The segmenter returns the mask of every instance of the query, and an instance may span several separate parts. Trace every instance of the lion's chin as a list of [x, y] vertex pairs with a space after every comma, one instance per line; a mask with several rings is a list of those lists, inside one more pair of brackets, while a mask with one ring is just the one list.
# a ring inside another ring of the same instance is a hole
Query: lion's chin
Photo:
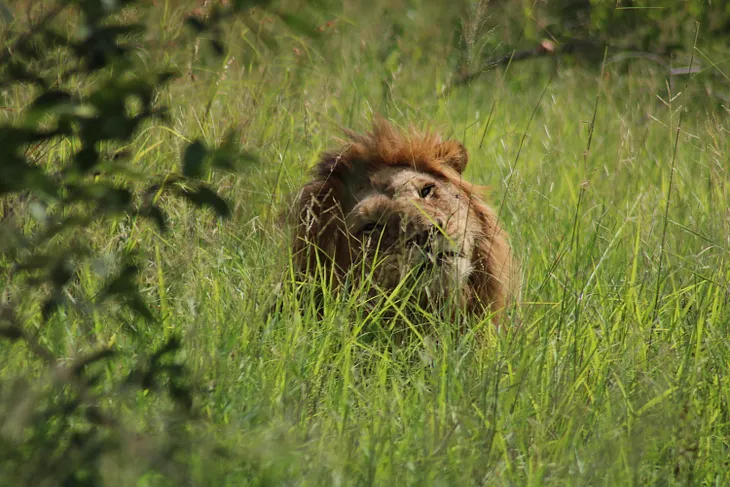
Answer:
[[417, 287], [422, 287], [432, 295], [443, 295], [452, 293], [465, 285], [472, 270], [470, 261], [457, 252], [445, 251], [433, 254], [425, 255], [416, 262], [402, 269], [401, 277], [411, 282]]
[[435, 255], [429, 256], [416, 267], [411, 269], [406, 278], [406, 287], [411, 289], [413, 298], [425, 309], [441, 310], [447, 303], [455, 299], [459, 302], [463, 296], [472, 270], [471, 262], [457, 253], [442, 252]]
[[464, 257], [464, 253], [446, 249], [436, 252], [421, 252], [392, 253], [384, 256], [374, 266], [372, 275], [374, 287], [383, 291], [391, 291], [397, 288], [404, 288], [410, 291], [424, 290], [431, 296], [454, 294], [458, 290], [463, 289], [466, 285], [472, 272], [472, 266], [470, 260]]

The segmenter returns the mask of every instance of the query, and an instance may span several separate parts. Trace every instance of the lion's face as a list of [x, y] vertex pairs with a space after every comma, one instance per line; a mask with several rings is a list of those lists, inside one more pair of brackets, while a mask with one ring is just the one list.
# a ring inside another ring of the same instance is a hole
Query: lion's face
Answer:
[[471, 261], [475, 237], [479, 229], [476, 217], [470, 218], [469, 198], [464, 192], [447, 181], [430, 174], [396, 166], [382, 168], [345, 186], [340, 203], [344, 211], [348, 251], [351, 266], [357, 268], [356, 276], [364, 264], [365, 275], [369, 276], [378, 288], [393, 289], [405, 280], [422, 284], [431, 298], [465, 286], [472, 270]]
[[348, 133], [350, 141], [338, 150], [325, 152], [313, 172], [312, 179], [299, 192], [295, 208], [296, 228], [293, 244], [294, 265], [300, 277], [320, 275], [328, 281], [333, 278], [334, 288], [349, 280], [366, 279], [374, 291], [393, 290], [404, 285], [422, 305], [426, 302], [440, 306], [442, 297], [455, 297], [467, 311], [482, 314], [487, 309], [498, 311], [504, 307], [511, 280], [512, 259], [508, 241], [495, 213], [477, 194], [474, 187], [462, 179], [462, 174], [468, 162], [468, 154], [463, 145], [453, 140], [444, 141], [434, 134], [401, 133], [385, 122], [374, 123], [373, 131], [364, 135]]

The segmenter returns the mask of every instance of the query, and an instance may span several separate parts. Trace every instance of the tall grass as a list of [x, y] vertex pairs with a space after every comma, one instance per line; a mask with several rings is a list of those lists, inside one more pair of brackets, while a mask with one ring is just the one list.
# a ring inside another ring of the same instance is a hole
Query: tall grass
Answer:
[[[706, 97], [697, 74], [681, 92], [671, 91], [664, 72], [649, 63], [612, 64], [609, 57], [600, 74], [568, 63], [558, 66], [550, 60], [528, 61], [490, 72], [472, 84], [440, 95], [456, 62], [449, 21], [435, 24], [435, 7], [390, 8], [382, 1], [371, 10], [350, 6], [322, 19], [324, 38], [318, 46], [291, 35], [278, 51], [267, 51], [242, 24], [230, 30], [231, 51], [221, 65], [193, 60], [195, 79], [184, 77], [164, 94], [174, 108], [171, 128], [148, 127], [131, 147], [139, 166], [153, 171], [177, 161], [182, 141], [199, 137], [216, 144], [231, 126], [240, 130], [242, 146], [261, 151], [265, 164], [252, 166], [240, 177], [227, 176], [216, 182], [236, 202], [230, 222], [199, 217], [182, 204], [170, 203], [171, 232], [165, 236], [134, 220], [94, 230], [99, 247], [110, 251], [149, 242], [151, 269], [146, 282], [147, 296], [161, 311], [164, 327], [137, 330], [147, 341], [161, 341], [168, 329], [183, 332], [184, 357], [200, 387], [195, 401], [207, 420], [199, 430], [188, 431], [193, 482], [202, 485], [296, 484], [307, 485], [568, 485], [727, 484], [730, 441], [729, 242], [728, 133], [727, 110]], [[387, 342], [392, 320], [363, 317], [360, 298], [326, 293], [323, 317], [285, 285], [281, 310], [269, 314], [277, 284], [290, 281], [287, 236], [278, 219], [321, 150], [334, 144], [342, 126], [366, 130], [373, 113], [384, 114], [400, 125], [432, 126], [462, 141], [470, 152], [469, 181], [488, 185], [521, 266], [521, 291], [504, 328], [472, 322], [483, 334], [453, 335], [453, 323], [435, 320], [433, 332], [393, 347]], [[100, 316], [92, 330], [77, 327], [72, 317], [60, 317], [39, 333], [50, 348], [70, 352], [89, 339], [133, 346]], [[141, 396], [127, 406], [127, 420], [141, 432], [160, 428], [157, 398]], [[0, 344], [0, 370], [4, 376], [34, 373], [22, 349]], [[134, 464], [109, 465], [109, 483], [155, 485], [162, 480], [136, 471]], [[161, 42], [180, 26], [174, 8], [160, 17]], [[190, 51], [171, 52], [166, 61], [183, 70], [191, 60]], [[23, 96], [6, 98], [14, 111], [23, 109]], [[372, 341], [364, 328], [387, 338]], [[218, 455], [215, 442], [227, 448], [227, 455]], [[81, 283], [93, 294], [93, 282]]]

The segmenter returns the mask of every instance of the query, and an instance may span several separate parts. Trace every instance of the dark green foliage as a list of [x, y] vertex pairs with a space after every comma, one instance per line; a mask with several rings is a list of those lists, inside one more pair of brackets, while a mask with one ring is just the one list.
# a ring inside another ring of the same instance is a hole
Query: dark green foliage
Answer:
[[618, 64], [625, 72], [636, 59], [652, 64], [666, 72], [667, 80], [673, 88], [677, 78], [686, 79], [687, 75], [700, 76], [706, 84], [706, 93], [715, 97], [718, 103], [725, 102], [728, 78], [705, 58], [711, 53], [720, 55], [730, 47], [730, 6], [725, 2], [654, 0], [625, 0], [618, 2], [598, 0], [559, 0], [553, 1], [513, 0], [466, 2], [464, 12], [451, 43], [457, 54], [456, 76], [447, 91], [456, 86], [468, 84], [488, 71], [521, 61], [547, 57], [560, 60], [566, 66], [578, 66], [598, 71], [607, 65]]
[[206, 149], [203, 142], [197, 139], [186, 148], [183, 159], [183, 174], [188, 177], [199, 178], [202, 176], [202, 168], [203, 160], [206, 155]]
[[[125, 19], [123, 9], [135, 6], [143, 19], [147, 1], [62, 0], [46, 6], [40, 18], [14, 32], [12, 21], [20, 16], [2, 4], [3, 19], [10, 23], [0, 59], [0, 88], [30, 90], [35, 97], [15, 118], [0, 125], [0, 174], [1, 258], [4, 287], [15, 290], [0, 305], [0, 350], [22, 342], [29, 360], [42, 368], [28, 371], [31, 376], [0, 380], [0, 469], [2, 482], [12, 479], [16, 485], [102, 485], [103, 477], [102, 461], [107, 454], [129, 456], [133, 433], [116, 414], [122, 397], [134, 390], [169, 395], [166, 429], [185, 431], [184, 424], [195, 419], [193, 390], [183, 364], [176, 357], [181, 340], [176, 336], [149, 337], [134, 342], [134, 356], [123, 358], [119, 350], [90, 343], [81, 348], [85, 351], [65, 362], [55, 343], [40, 339], [47, 330], [64, 323], [73, 312], [88, 322], [93, 315], [120, 319], [121, 330], [136, 331], [135, 320], [156, 324], [160, 318], [146, 300], [138, 282], [144, 269], [143, 250], [117, 252], [117, 271], [96, 276], [100, 289], [90, 298], [77, 290], [81, 270], [99, 255], [93, 244], [84, 239], [90, 226], [142, 216], [164, 231], [169, 223], [159, 201], [165, 195], [181, 197], [196, 207], [209, 207], [220, 217], [230, 216], [229, 204], [204, 180], [211, 170], [236, 171], [257, 160], [255, 155], [238, 147], [231, 132], [218, 149], [198, 139], [183, 149], [181, 171], [141, 175], [124, 157], [126, 148], [145, 125], [166, 121], [166, 110], [155, 97], [176, 76], [175, 72], [139, 63], [136, 53], [148, 26]], [[225, 54], [222, 36], [225, 21], [253, 6], [265, 7], [267, 1], [237, 1], [226, 8], [215, 5], [205, 19], [188, 17], [189, 34], [205, 35], [216, 55]], [[185, 443], [177, 440], [178, 433], [153, 441], [155, 454], [134, 459], [139, 473], [157, 469], [164, 471]], [[80, 16], [79, 28], [72, 36], [59, 34], [58, 19], [70, 11]], [[55, 161], [33, 155], [60, 143], [72, 148]], [[284, 22], [299, 31], [304, 23], [298, 17], [280, 14]], [[178, 480], [185, 479], [185, 469], [177, 469]], [[25, 313], [36, 302], [38, 313]], [[64, 63], [54, 62], [62, 52]], [[118, 372], [128, 370], [126, 380]], [[121, 305], [121, 313], [110, 312]]]
[[708, 2], [704, 0], [691, 0], [678, 2], [673, 0], [625, 0], [618, 2], [598, 0], [562, 0], [539, 2], [516, 0], [502, 0], [489, 3], [489, 11], [493, 20], [505, 20], [524, 31], [520, 33], [526, 41], [537, 41], [545, 39], [561, 42], [580, 41], [598, 45], [605, 44], [620, 48], [640, 49], [648, 52], [661, 53], [691, 45], [696, 22], [700, 24], [705, 38], [726, 41], [730, 24], [730, 7], [724, 2]]

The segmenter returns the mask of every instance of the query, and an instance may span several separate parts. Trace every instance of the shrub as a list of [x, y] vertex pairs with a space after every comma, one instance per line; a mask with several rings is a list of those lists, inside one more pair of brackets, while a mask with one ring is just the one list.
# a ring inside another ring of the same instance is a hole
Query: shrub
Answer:
[[[0, 469], [4, 481], [19, 485], [99, 485], [106, 475], [123, 474], [131, 478], [150, 471], [182, 481], [187, 476], [179, 453], [186, 451], [188, 425], [195, 420], [194, 389], [177, 354], [181, 338], [153, 327], [157, 334], [138, 336], [136, 322], [159, 323], [158, 313], [149, 307], [139, 287], [139, 274], [144, 268], [144, 252], [134, 241], [123, 244], [106, 260], [89, 236], [89, 230], [105, 222], [129, 222], [144, 218], [164, 233], [168, 222], [160, 202], [163, 197], [180, 197], [197, 207], [209, 207], [221, 218], [229, 215], [229, 206], [204, 179], [210, 170], [235, 171], [241, 163], [252, 163], [256, 157], [239, 149], [230, 135], [217, 149], [198, 139], [185, 146], [179, 168], [154, 175], [139, 170], [125, 150], [144, 126], [167, 121], [166, 108], [158, 102], [158, 94], [178, 73], [154, 65], [144, 66], [138, 55], [148, 29], [141, 20], [154, 7], [143, 1], [57, 0], [27, 13], [35, 22], [16, 14], [39, 4], [15, 5], [15, 12], [0, 4], [6, 42], [0, 56], [0, 84], [4, 97], [28, 97], [32, 100], [19, 113], [6, 113], [6, 121], [0, 125], [0, 201], [4, 295], [0, 308], [1, 355], [23, 354], [27, 361], [21, 371], [4, 368], [0, 384]], [[211, 53], [223, 55], [222, 31], [226, 21], [254, 6], [265, 7], [268, 2], [239, 0], [212, 5], [204, 15], [188, 15], [189, 33], [206, 40]], [[140, 435], [124, 423], [123, 405], [133, 408], [137, 392], [167, 395], [160, 434]], [[135, 344], [123, 351], [113, 345], [98, 345], [94, 326], [98, 321], [116, 320], [120, 332]], [[52, 336], [72, 323], [83, 327], [79, 353], [66, 351]], [[279, 17], [294, 29], [305, 25], [301, 17], [279, 13]], [[79, 23], [73, 35], [62, 30], [63, 20]]]

